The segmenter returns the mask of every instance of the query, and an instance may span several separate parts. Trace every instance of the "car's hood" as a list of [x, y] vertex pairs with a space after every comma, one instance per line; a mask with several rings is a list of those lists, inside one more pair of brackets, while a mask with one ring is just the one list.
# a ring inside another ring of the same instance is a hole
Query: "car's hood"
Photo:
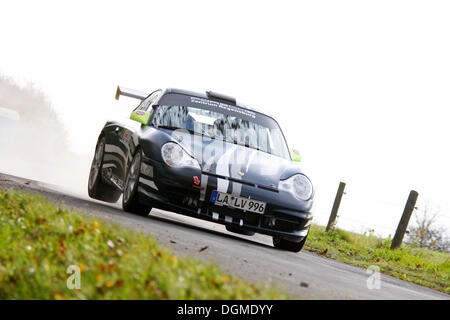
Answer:
[[279, 181], [301, 172], [298, 163], [255, 149], [222, 141], [176, 131], [176, 133], [171, 134], [173, 140], [181, 145], [199, 161], [203, 172], [224, 177], [228, 177], [252, 184], [256, 184], [273, 188], [277, 188]]

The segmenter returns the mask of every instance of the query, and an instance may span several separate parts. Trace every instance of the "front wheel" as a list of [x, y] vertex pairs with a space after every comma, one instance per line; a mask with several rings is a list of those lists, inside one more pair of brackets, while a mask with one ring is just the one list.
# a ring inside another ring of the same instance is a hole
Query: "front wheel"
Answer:
[[294, 252], [300, 252], [306, 242], [307, 236], [305, 236], [300, 242], [296, 242], [290, 241], [286, 239], [278, 237], [273, 237], [273, 244], [275, 248], [289, 251]]
[[151, 210], [151, 207], [144, 205], [139, 202], [138, 186], [142, 156], [142, 153], [140, 149], [138, 149], [135, 154], [133, 158], [126, 177], [125, 186], [123, 191], [122, 204], [124, 211], [125, 211], [143, 216], [147, 216]]

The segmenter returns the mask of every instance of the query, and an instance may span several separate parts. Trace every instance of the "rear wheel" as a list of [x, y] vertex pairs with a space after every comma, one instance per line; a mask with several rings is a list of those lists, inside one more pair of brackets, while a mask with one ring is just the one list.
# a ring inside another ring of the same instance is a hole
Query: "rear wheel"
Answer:
[[102, 174], [103, 158], [105, 146], [105, 137], [101, 137], [98, 142], [96, 148], [90, 171], [88, 183], [88, 193], [90, 197], [99, 200], [112, 203], [116, 203], [120, 196], [120, 192], [112, 186], [104, 182], [102, 178]]
[[127, 173], [124, 190], [123, 191], [122, 204], [124, 211], [125, 211], [143, 216], [147, 216], [151, 210], [151, 207], [144, 205], [139, 202], [138, 187], [142, 155], [140, 148], [135, 153], [130, 166]]
[[296, 242], [290, 241], [286, 239], [278, 237], [273, 237], [273, 243], [274, 247], [280, 249], [289, 251], [294, 252], [300, 252], [306, 242], [307, 236], [305, 236], [300, 242]]

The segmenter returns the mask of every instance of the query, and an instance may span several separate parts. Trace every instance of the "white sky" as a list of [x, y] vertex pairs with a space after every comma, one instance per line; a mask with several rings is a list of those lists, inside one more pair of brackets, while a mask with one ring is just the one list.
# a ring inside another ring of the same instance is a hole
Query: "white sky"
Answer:
[[419, 191], [420, 204], [426, 199], [441, 210], [441, 223], [450, 228], [449, 183], [450, 179], [449, 118], [447, 110], [450, 105], [450, 3], [446, 1], [222, 1], [1, 1], [0, 3], [0, 72], [23, 82], [32, 81], [46, 92], [67, 125], [75, 152], [91, 154], [99, 131], [107, 119], [128, 115], [135, 103], [131, 100], [114, 101], [116, 84], [140, 90], [152, 90], [163, 87], [175, 87], [198, 91], [212, 90], [235, 96], [240, 102], [271, 111], [282, 127], [290, 145], [300, 150], [306, 170], [317, 186], [316, 222], [326, 223], [339, 181], [345, 181], [348, 185], [341, 209], [338, 225], [359, 231], [371, 227], [384, 236], [394, 232], [410, 189]]

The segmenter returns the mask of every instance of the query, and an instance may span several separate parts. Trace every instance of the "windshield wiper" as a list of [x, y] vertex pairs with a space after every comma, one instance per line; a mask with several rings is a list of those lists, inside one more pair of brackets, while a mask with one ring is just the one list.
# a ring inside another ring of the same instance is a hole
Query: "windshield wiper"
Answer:
[[196, 131], [185, 128], [182, 128], [174, 126], [159, 125], [155, 127], [162, 129], [175, 130], [185, 130], [189, 132], [190, 133], [194, 134], [195, 132]]
[[161, 129], [176, 130], [184, 130], [192, 134], [196, 134], [208, 137], [208, 138], [215, 139], [215, 138], [206, 133], [202, 128], [202, 132], [198, 132], [194, 130], [185, 128], [182, 128], [174, 126], [172, 126], [160, 125], [156, 127]]

